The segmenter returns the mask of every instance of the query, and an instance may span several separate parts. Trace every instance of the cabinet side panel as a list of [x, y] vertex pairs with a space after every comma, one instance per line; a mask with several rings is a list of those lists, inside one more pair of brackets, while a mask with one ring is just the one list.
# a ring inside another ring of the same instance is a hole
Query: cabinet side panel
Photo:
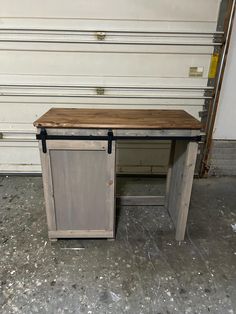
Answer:
[[55, 211], [55, 207], [53, 193], [52, 181], [51, 170], [50, 159], [49, 150], [46, 154], [42, 152], [42, 148], [41, 141], [39, 144], [40, 154], [42, 169], [43, 184], [45, 201], [47, 219], [48, 229], [50, 231], [55, 231], [56, 229]]

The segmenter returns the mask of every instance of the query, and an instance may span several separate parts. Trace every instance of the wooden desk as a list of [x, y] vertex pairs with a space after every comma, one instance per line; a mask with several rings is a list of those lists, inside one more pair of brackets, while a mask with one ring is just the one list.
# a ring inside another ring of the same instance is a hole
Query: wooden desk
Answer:
[[143, 205], [166, 205], [176, 229], [176, 240], [180, 241], [184, 239], [193, 179], [199, 138], [201, 126], [200, 122], [184, 111], [180, 110], [128, 110], [106, 109], [67, 109], [53, 108], [35, 122], [34, 126], [38, 128], [37, 137], [40, 141], [39, 144], [42, 167], [48, 226], [50, 239], [82, 237], [98, 237], [113, 238], [115, 234], [115, 183], [116, 179], [115, 170], [116, 141], [120, 139], [125, 140], [139, 139], [152, 140], [171, 140], [172, 142], [167, 181], [166, 196], [121, 197], [121, 204], [139, 203]]

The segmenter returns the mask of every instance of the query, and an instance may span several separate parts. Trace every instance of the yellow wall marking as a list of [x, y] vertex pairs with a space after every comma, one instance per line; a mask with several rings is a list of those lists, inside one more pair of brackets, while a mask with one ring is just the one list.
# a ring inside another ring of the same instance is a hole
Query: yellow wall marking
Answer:
[[217, 69], [219, 58], [219, 53], [214, 53], [211, 58], [211, 62], [209, 70], [208, 78], [210, 79], [214, 79], [215, 78], [217, 73]]

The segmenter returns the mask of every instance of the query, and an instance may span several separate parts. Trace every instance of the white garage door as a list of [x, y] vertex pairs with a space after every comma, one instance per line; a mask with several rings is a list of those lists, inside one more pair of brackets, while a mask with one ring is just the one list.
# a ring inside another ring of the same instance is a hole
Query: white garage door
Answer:
[[[37, 173], [41, 171], [38, 150], [32, 122], [51, 107], [104, 108], [153, 108], [184, 109], [198, 118], [204, 103], [204, 89], [207, 85], [209, 68], [213, 48], [212, 44], [217, 22], [220, 0], [118, 0], [20, 0], [0, 0], [0, 84], [1, 88], [0, 101], [0, 173]], [[165, 171], [166, 162], [169, 149], [169, 142], [138, 143], [119, 143], [118, 168], [119, 172], [148, 172], [159, 173]]]

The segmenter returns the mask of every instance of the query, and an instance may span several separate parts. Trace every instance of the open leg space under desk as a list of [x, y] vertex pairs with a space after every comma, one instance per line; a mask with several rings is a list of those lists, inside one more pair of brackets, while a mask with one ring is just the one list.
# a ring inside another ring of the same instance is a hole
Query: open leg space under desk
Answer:
[[123, 195], [121, 194], [117, 195], [117, 204], [121, 206], [165, 206], [172, 220], [176, 230], [176, 240], [180, 241], [184, 240], [189, 206], [190, 200], [196, 160], [198, 146], [196, 142], [191, 142], [184, 140], [186, 141], [172, 141], [169, 164], [169, 167], [166, 180], [166, 194], [158, 195]]

